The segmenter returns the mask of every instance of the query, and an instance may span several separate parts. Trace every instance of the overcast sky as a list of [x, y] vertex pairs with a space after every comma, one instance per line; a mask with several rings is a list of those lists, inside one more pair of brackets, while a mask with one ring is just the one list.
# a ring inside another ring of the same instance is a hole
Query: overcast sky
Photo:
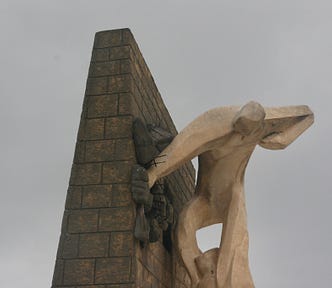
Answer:
[[[179, 130], [201, 113], [213, 107], [231, 105], [242, 105], [251, 100], [255, 100], [266, 106], [276, 106], [306, 104], [315, 112], [315, 124], [284, 151], [273, 151], [257, 148], [249, 163], [245, 183], [250, 240], [250, 268], [257, 288], [330, 288], [332, 281], [331, 223], [332, 215], [331, 163], [332, 43], [332, 0], [270, 0], [138, 1], [90, 1], [60, 0], [26, 1], [2, 0], [0, 4], [0, 108], [1, 198], [0, 221], [0, 287], [35, 288], [49, 287], [51, 282], [74, 149], [95, 31], [128, 27], [132, 30], [164, 100]], [[208, 245], [208, 239], [217, 238], [217, 231], [201, 237], [204, 250]]]

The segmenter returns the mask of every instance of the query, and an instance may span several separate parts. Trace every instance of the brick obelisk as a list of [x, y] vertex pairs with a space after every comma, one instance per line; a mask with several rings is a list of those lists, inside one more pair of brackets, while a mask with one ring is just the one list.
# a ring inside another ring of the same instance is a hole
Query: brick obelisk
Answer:
[[[176, 287], [190, 287], [189, 277], [178, 258], [172, 243], [165, 244], [162, 238], [157, 242], [142, 247], [134, 237], [136, 206], [132, 199], [130, 184], [132, 165], [136, 163], [135, 148], [133, 141], [132, 128], [133, 120], [138, 118], [147, 124], [156, 124], [175, 135], [177, 131], [163, 102], [149, 70], [129, 29], [96, 32], [84, 99], [82, 113], [66, 202], [53, 280], [51, 288], [70, 287], [100, 288], [159, 287], [167, 288]], [[188, 163], [166, 178], [169, 188], [176, 217], [182, 207], [192, 196], [194, 189], [194, 168]]]

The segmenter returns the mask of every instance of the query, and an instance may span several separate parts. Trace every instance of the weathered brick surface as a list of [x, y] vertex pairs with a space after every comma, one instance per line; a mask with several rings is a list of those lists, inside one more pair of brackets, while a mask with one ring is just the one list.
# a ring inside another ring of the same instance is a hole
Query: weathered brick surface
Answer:
[[101, 48], [99, 49], [95, 48], [97, 49], [93, 49], [91, 61], [92, 63], [95, 62], [106, 62], [106, 61], [110, 60], [110, 49], [108, 48]]
[[55, 265], [54, 273], [53, 275], [52, 286], [59, 286], [63, 284], [63, 279], [64, 261], [61, 259], [57, 259]]
[[128, 184], [113, 184], [112, 187], [112, 205], [113, 207], [122, 206], [127, 206], [132, 203], [132, 198], [131, 194], [130, 185]]
[[126, 74], [122, 75], [118, 75], [109, 77], [108, 86], [108, 91], [109, 93], [113, 93], [130, 92], [133, 84], [132, 83], [132, 76], [129, 74]]
[[131, 278], [131, 257], [111, 257], [113, 258], [96, 259], [96, 269], [95, 282], [98, 284], [104, 284], [121, 283], [130, 282]]
[[110, 256], [132, 256], [133, 254], [133, 242], [134, 244], [133, 234], [130, 230], [125, 232], [113, 232], [111, 233], [110, 242], [110, 253], [109, 251]]
[[113, 47], [109, 49], [109, 59], [112, 60], [123, 59], [127, 59], [131, 58], [131, 51], [132, 51], [130, 46], [122, 46], [120, 47]]
[[80, 236], [79, 247], [79, 257], [106, 257], [108, 256], [108, 252], [109, 234], [105, 233], [91, 233], [87, 234], [81, 234]]
[[92, 96], [88, 98], [88, 106], [87, 108], [88, 118], [94, 118], [103, 117], [116, 116], [117, 114], [117, 107], [118, 95], [116, 94], [110, 94], [106, 95]]
[[134, 162], [130, 161], [112, 161], [114, 162], [109, 162], [104, 164], [103, 169], [103, 183], [128, 183], [131, 173], [131, 168]]
[[112, 30], [108, 31], [101, 31], [96, 33], [96, 35], [94, 43], [94, 48], [103, 48], [107, 47], [118, 46], [122, 44], [122, 36], [123, 30]]
[[64, 285], [89, 284], [93, 284], [94, 280], [94, 272], [95, 260], [91, 259], [84, 259], [80, 260], [76, 259], [71, 259], [73, 260], [67, 260], [65, 263], [64, 273], [64, 277], [63, 281]]
[[83, 139], [81, 140], [96, 140], [103, 139], [104, 137], [104, 125], [105, 121], [104, 118], [99, 118], [97, 119], [87, 119], [85, 120], [84, 131], [82, 134]]
[[86, 141], [85, 159], [88, 163], [89, 162], [112, 161], [115, 157], [115, 141], [109, 140], [101, 140], [97, 141]]
[[111, 207], [112, 203], [112, 185], [91, 185], [83, 187], [82, 206], [82, 208], [96, 208]]
[[134, 221], [134, 214], [132, 205], [127, 207], [123, 207], [103, 209], [100, 210], [99, 225], [99, 231], [130, 231], [133, 229]]
[[100, 95], [104, 94], [108, 92], [108, 77], [101, 77], [97, 78], [88, 78], [86, 90], [86, 95]]
[[138, 105], [134, 97], [131, 93], [120, 93], [119, 96], [119, 100], [118, 109], [119, 115], [131, 115], [135, 117], [142, 118]]
[[63, 247], [62, 254], [62, 258], [76, 258], [78, 255], [78, 249], [79, 235], [77, 234], [68, 234], [70, 233], [63, 235], [64, 238], [62, 239]]
[[119, 61], [109, 61], [107, 62], [99, 62], [91, 63], [89, 71], [89, 76], [92, 77], [99, 77], [103, 76], [116, 75], [120, 73], [121, 67], [121, 62]]
[[84, 163], [85, 159], [85, 148], [86, 144], [85, 141], [79, 141], [76, 143], [76, 147], [74, 157], [74, 162], [75, 164]]
[[66, 205], [65, 208], [68, 209], [77, 209], [81, 208], [82, 191], [82, 187], [78, 186], [69, 186], [67, 193]]
[[105, 130], [105, 137], [108, 138], [132, 138], [132, 124], [133, 120], [131, 116], [124, 116], [122, 117], [114, 117], [108, 118], [106, 119]]
[[87, 209], [89, 210], [72, 210], [69, 215], [68, 218], [68, 233], [72, 233], [96, 232], [98, 229], [98, 210], [94, 209], [93, 210]]
[[[132, 132], [133, 120], [138, 117], [148, 124], [158, 124], [175, 135], [177, 131], [164, 104], [148, 68], [130, 31], [127, 29], [96, 32], [86, 87], [80, 123], [62, 224], [61, 233], [52, 285], [53, 288], [83, 288], [151, 288], [190, 287], [190, 282], [185, 270], [173, 250], [167, 251], [161, 240], [142, 248], [133, 236], [135, 222], [136, 208], [132, 200], [130, 185], [131, 167], [136, 161]], [[195, 173], [192, 165], [188, 163], [166, 178], [176, 215], [193, 194]]]
[[75, 185], [99, 184], [101, 180], [101, 164], [94, 164], [96, 163], [90, 164], [86, 163], [84, 164], [74, 164], [72, 168], [72, 172], [70, 182], [70, 184]]

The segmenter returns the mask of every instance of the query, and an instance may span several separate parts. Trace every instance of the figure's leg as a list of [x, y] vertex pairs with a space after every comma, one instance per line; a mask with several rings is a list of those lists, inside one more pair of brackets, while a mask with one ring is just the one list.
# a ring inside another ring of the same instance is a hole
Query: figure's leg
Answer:
[[223, 227], [222, 239], [222, 243], [218, 260], [217, 275], [219, 288], [253, 288], [254, 286], [249, 268], [248, 257], [248, 240], [247, 221], [243, 186], [240, 184], [234, 186], [233, 195], [232, 199], [230, 203], [225, 223]]
[[180, 212], [177, 228], [176, 234], [177, 246], [185, 266], [191, 278], [192, 282], [192, 288], [196, 287], [199, 281], [199, 276], [197, 267], [194, 259], [202, 255], [202, 253], [197, 244], [196, 231], [201, 228], [211, 224], [211, 219], [210, 208], [206, 199], [202, 197], [197, 197], [188, 203], [188, 205]]

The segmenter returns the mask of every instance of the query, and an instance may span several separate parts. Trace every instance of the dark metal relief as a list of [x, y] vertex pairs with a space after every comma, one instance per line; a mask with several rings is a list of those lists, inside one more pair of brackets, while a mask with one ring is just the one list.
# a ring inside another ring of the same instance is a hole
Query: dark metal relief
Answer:
[[169, 189], [166, 181], [162, 179], [158, 180], [150, 190], [148, 184], [148, 176], [146, 170], [153, 165], [157, 165], [163, 162], [163, 157], [157, 157], [164, 148], [172, 141], [173, 137], [170, 133], [162, 128], [155, 125], [146, 125], [139, 119], [135, 119], [133, 127], [133, 135], [136, 151], [136, 156], [138, 164], [133, 166], [131, 179], [132, 189], [132, 195], [133, 199], [137, 205], [137, 210], [134, 236], [144, 244], [158, 241], [162, 236], [165, 240], [165, 234], [169, 233], [170, 227], [174, 222], [174, 215], [173, 208], [169, 194]]

